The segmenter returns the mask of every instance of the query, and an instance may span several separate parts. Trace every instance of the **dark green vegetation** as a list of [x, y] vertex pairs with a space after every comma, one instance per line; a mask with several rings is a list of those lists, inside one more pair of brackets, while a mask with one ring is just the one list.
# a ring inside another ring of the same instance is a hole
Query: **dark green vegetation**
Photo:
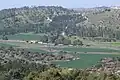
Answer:
[[[120, 39], [120, 23], [119, 25], [120, 19], [119, 20], [120, 14], [120, 10], [117, 10], [109, 8], [104, 7], [100, 8], [96, 8], [88, 10], [82, 11], [76, 11], [60, 7], [50, 6], [44, 7], [46, 6], [40, 6], [36, 7], [25, 7], [19, 8], [5, 9], [0, 11], [0, 35], [1, 41], [0, 46], [4, 46], [0, 48], [0, 80], [120, 80], [120, 77], [116, 74], [112, 74], [111, 72], [103, 71], [92, 71], [92, 73], [86, 70], [83, 68], [93, 67], [91, 68], [95, 69], [102, 66], [106, 71], [105, 66], [107, 69], [112, 66], [112, 72], [114, 71], [113, 69], [118, 68], [115, 70], [118, 70], [120, 61], [118, 57], [119, 55], [120, 54], [115, 54], [120, 52], [116, 47], [116, 50], [111, 47], [106, 42], [105, 45], [95, 42], [97, 41], [108, 42], [114, 41], [115, 42]], [[118, 58], [113, 58], [113, 60], [106, 62], [102, 64], [96, 63], [104, 57], [116, 57]], [[45, 43], [45, 44], [40, 43], [42, 44], [32, 43], [34, 44], [29, 43], [29, 40], [36, 40]], [[82, 68], [85, 70], [73, 69], [63, 68], [63, 67]], [[120, 44], [118, 43], [110, 43], [110, 44], [115, 46]], [[55, 64], [59, 64], [62, 68], [56, 67], [56, 65]], [[54, 43], [51, 47], [48, 43]], [[13, 48], [13, 47], [17, 47], [19, 49]], [[79, 61], [75, 59], [80, 58]], [[25, 39], [25, 42], [19, 42], [20, 41], [24, 41]], [[54, 62], [57, 60], [60, 62]], [[10, 48], [5, 48], [6, 46]], [[19, 40], [17, 43], [16, 40]], [[24, 48], [25, 49], [20, 49], [20, 48]], [[67, 61], [68, 62], [64, 62], [62, 61]], [[61, 46], [59, 45], [64, 44]], [[54, 54], [57, 53], [59, 54]]]
[[57, 68], [59, 69], [55, 68], [57, 69], [53, 68], [51, 68], [41, 73], [39, 72], [32, 72], [24, 79], [27, 80], [119, 80], [120, 78], [119, 76], [112, 74], [111, 73], [107, 74], [103, 72], [102, 72], [99, 74], [95, 72], [91, 73], [87, 71], [83, 70], [79, 70], [75, 69], [71, 70], [67, 69], [63, 69]]
[[10, 40], [40, 40], [42, 36], [43, 38], [44, 35], [48, 35], [43, 33], [37, 34], [31, 32], [29, 33], [20, 33], [13, 35], [6, 35], [4, 36], [0, 35], [0, 39], [6, 40], [6, 38]]
[[[3, 80], [119, 80], [120, 78], [119, 76], [111, 73], [108, 74], [103, 72], [99, 72], [101, 73], [99, 74], [96, 72], [91, 73], [85, 70], [80, 70], [76, 69], [70, 70], [67, 68], [66, 69], [62, 68], [56, 68], [44, 67], [46, 66], [42, 67], [42, 66], [37, 69], [40, 69], [36, 71], [36, 69], [35, 71], [33, 67], [31, 72], [31, 70], [28, 70], [32, 68], [30, 68], [28, 69], [23, 67], [22, 69], [16, 69], [10, 70], [8, 74], [4, 75], [5, 74], [0, 75], [0, 79]], [[24, 72], [23, 70], [24, 68]], [[1, 67], [2, 69], [2, 66]]]
[[4, 43], [0, 43], [0, 47], [10, 47], [10, 46], [14, 47], [18, 47], [19, 46], [8, 44]]
[[28, 33], [19, 33], [21, 34], [10, 35], [6, 36], [8, 39], [13, 40], [40, 40], [41, 36], [45, 35], [47, 34], [40, 34]]
[[[49, 54], [50, 53], [57, 53], [59, 51], [63, 51], [59, 54], [66, 52], [70, 52], [69, 53], [74, 55], [74, 54], [79, 56], [79, 58], [81, 59], [67, 62], [61, 62], [63, 61], [59, 62], [56, 62], [56, 64], [60, 65], [62, 67], [66, 67], [81, 68], [86, 68], [90, 67], [95, 64], [102, 58], [107, 57], [112, 57], [117, 56], [115, 57], [119, 56], [119, 54], [120, 50], [116, 50], [107, 48], [96, 48], [94, 47], [95, 48], [87, 47], [89, 48], [82, 47], [77, 46], [79, 47], [73, 47], [75, 46], [71, 47], [67, 46], [59, 48], [56, 46], [57, 47], [52, 46], [54, 47], [50, 47], [49, 46], [47, 48], [43, 46], [45, 46], [47, 45], [35, 44], [21, 43], [9, 42], [7, 43], [3, 43], [6, 45], [11, 45], [15, 46], [14, 45], [19, 47], [22, 48], [26, 47], [26, 50], [34, 52], [45, 53]], [[51, 48], [53, 50], [57, 50], [54, 52], [49, 51], [50, 48]], [[31, 54], [32, 56], [32, 53]]]
[[36, 52], [30, 51], [23, 49], [19, 49], [11, 47], [6, 47], [8, 48], [2, 47], [0, 47], [0, 80], [15, 80], [13, 79], [23, 80], [24, 77], [28, 75], [31, 71], [39, 71], [41, 72], [50, 67], [55, 67], [55, 65], [50, 63], [51, 61], [62, 60], [70, 60], [68, 59], [72, 60], [72, 58], [73, 58], [75, 57], [70, 54], [47, 54]]
[[[75, 24], [76, 23], [80, 22], [85, 19], [81, 16], [83, 15], [75, 14], [76, 13], [72, 10], [69, 10], [65, 8], [60, 7], [48, 6], [49, 7], [42, 6], [38, 6], [40, 7], [36, 7], [30, 8], [29, 7], [17, 8], [7, 9], [0, 11], [0, 17], [1, 31], [2, 29], [1, 34], [14, 34], [18, 32], [33, 32], [37, 33], [41, 32], [43, 33], [50, 32], [55, 30], [56, 31], [60, 31], [61, 33], [61, 28], [63, 30], [63, 28], [60, 27], [62, 26], [62, 24], [65, 29], [65, 25], [67, 26], [68, 23], [64, 22], [66, 21], [73, 24], [75, 20], [76, 20]], [[61, 23], [58, 22], [61, 21]]]
[[[119, 34], [120, 32], [119, 28], [120, 24], [119, 25], [120, 18], [119, 20], [120, 14], [120, 10], [111, 9], [111, 8], [109, 9], [105, 7], [101, 8], [95, 8], [95, 10], [85, 11], [84, 13], [84, 10], [79, 12], [78, 11], [70, 10], [65, 8], [52, 6], [44, 7], [46, 6], [40, 6], [38, 7], [27, 7], [19, 8], [5, 9], [0, 11], [0, 34], [4, 36], [9, 34], [13, 35], [14, 34], [23, 32], [28, 33], [26, 32], [43, 33], [49, 33], [49, 34], [51, 37], [60, 35], [61, 34], [64, 32], [65, 35], [69, 36], [73, 35], [83, 37], [99, 37], [104, 38], [104, 41], [109, 41], [113, 40], [118, 39], [120, 38]], [[93, 39], [94, 41], [94, 38]]]
[[[39, 54], [36, 52], [32, 52], [22, 49], [16, 49], [12, 47], [7, 48], [1, 47], [0, 50], [0, 80], [119, 80], [120, 78], [117, 74], [112, 74], [111, 72], [107, 73], [108, 72], [100, 71], [99, 73], [95, 71], [96, 72], [92, 72], [92, 73], [87, 70], [73, 69], [66, 68], [62, 68], [56, 67], [56, 65], [49, 63], [49, 65], [46, 61], [46, 60], [51, 58], [52, 57], [56, 57], [54, 56], [53, 54]], [[93, 56], [97, 59], [97, 55]], [[38, 62], [39, 60], [40, 58], [40, 62]], [[55, 59], [60, 58], [58, 57]], [[84, 58], [82, 57], [81, 57], [82, 59]]]

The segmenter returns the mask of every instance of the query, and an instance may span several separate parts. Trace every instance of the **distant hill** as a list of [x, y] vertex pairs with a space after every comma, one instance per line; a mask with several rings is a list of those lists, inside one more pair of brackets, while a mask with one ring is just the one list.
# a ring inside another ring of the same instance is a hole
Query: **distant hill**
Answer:
[[120, 6], [111, 6], [112, 9], [120, 9]]
[[[77, 21], [81, 22], [79, 18], [83, 19], [81, 15], [76, 13], [76, 11], [67, 9], [62, 7], [56, 6], [46, 6], [30, 7], [25, 7], [27, 6], [20, 8], [5, 9], [0, 11], [0, 34], [11, 34], [9, 33], [13, 34], [17, 32], [28, 32], [32, 31], [37, 33], [38, 32], [45, 32], [47, 30], [52, 31], [52, 29], [49, 30], [47, 27], [51, 28], [52, 27], [53, 29], [54, 25], [56, 27], [61, 27], [61, 26], [65, 27], [67, 26], [63, 26], [69, 23], [73, 23], [75, 24], [79, 22]], [[58, 22], [62, 21], [61, 22], [61, 23]], [[75, 19], [77, 20], [74, 20]]]
[[111, 7], [102, 6], [100, 7], [88, 8], [71, 8], [74, 10], [80, 12], [85, 12], [96, 11], [94, 12], [98, 11], [101, 11], [106, 9], [110, 9]]
[[[120, 11], [119, 6], [115, 7], [107, 7], [103, 6], [103, 7], [87, 8], [79, 9], [72, 9], [81, 13], [84, 13], [84, 16], [88, 17], [87, 18], [87, 20], [85, 24], [87, 27], [91, 26], [95, 28], [96, 29], [100, 29], [97, 31], [100, 31], [99, 35], [103, 37], [107, 37], [111, 38], [110, 37], [119, 39], [120, 29]], [[94, 32], [96, 33], [95, 30]], [[111, 35], [106, 35], [109, 34]]]
[[14, 34], [24, 32], [45, 33], [50, 33], [59, 34], [64, 33], [64, 35], [68, 35], [66, 36], [73, 35], [83, 37], [98, 37], [111, 38], [120, 39], [120, 17], [120, 10], [118, 9], [114, 9], [111, 7], [101, 6], [103, 7], [87, 8], [69, 9], [57, 6], [46, 6], [30, 7], [24, 6], [26, 7], [19, 8], [5, 9], [0, 11], [0, 34], [3, 35]]

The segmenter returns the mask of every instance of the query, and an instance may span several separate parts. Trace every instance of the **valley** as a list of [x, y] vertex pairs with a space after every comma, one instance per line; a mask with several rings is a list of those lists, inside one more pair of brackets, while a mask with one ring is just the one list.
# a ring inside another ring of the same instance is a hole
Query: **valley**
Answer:
[[16, 8], [4, 9], [0, 11], [0, 80], [119, 80], [120, 78], [120, 40], [120, 23], [119, 25], [120, 17], [120, 10], [108, 7], [100, 7], [81, 9], [70, 9], [64, 8], [60, 6], [38, 6], [30, 7], [24, 6], [26, 7]]
[[[79, 60], [68, 61], [64, 61], [52, 62], [62, 67], [80, 68], [87, 68], [91, 67], [98, 62], [101, 58], [106, 57], [116, 57], [120, 56], [119, 44], [118, 42], [118, 46], [114, 47], [115, 45], [113, 44], [117, 44], [117, 42], [115, 43], [111, 42], [107, 43], [103, 42], [94, 42], [86, 40], [83, 40], [84, 45], [82, 46], [73, 46], [65, 45], [61, 45], [53, 46], [55, 45], [51, 43], [45, 44], [34, 43], [30, 44], [32, 43], [28, 43], [25, 41], [37, 40], [36, 37], [37, 38], [41, 38], [39, 34], [31, 34], [30, 32], [29, 36], [25, 36], [29, 34], [28, 33], [24, 34], [20, 34], [20, 36], [19, 37], [23, 38], [19, 40], [19, 39], [20, 38], [15, 39], [15, 37], [14, 37], [9, 40], [0, 40], [0, 46], [8, 47], [12, 46], [12, 47], [25, 49], [29, 51], [36, 52], [38, 52], [46, 54], [47, 52], [47, 54], [54, 53], [52, 54], [58, 53], [62, 53], [67, 52], [74, 55], [78, 55], [79, 56]], [[85, 44], [87, 44], [92, 45], [86, 47]], [[16, 35], [16, 37], [17, 36], [19, 35]], [[15, 35], [14, 35], [12, 36], [15, 36]], [[38, 39], [38, 40], [38, 41], [40, 40]]]

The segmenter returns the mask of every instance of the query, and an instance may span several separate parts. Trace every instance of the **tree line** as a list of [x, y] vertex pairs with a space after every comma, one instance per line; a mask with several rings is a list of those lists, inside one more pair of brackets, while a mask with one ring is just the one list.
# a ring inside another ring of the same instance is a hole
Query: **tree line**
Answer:
[[72, 36], [67, 37], [62, 35], [47, 35], [49, 36], [45, 35], [41, 37], [40, 40], [41, 42], [46, 43], [54, 43], [56, 45], [62, 44], [65, 45], [69, 45], [78, 46], [76, 45], [81, 46], [83, 45], [83, 43], [79, 38], [78, 40], [75, 36], [72, 40]]

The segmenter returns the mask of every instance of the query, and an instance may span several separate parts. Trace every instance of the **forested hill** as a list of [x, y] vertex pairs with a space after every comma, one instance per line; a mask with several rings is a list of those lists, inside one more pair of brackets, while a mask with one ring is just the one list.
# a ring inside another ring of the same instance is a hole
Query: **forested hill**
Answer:
[[[84, 28], [86, 26], [90, 28], [91, 29], [91, 33], [90, 36], [93, 37], [100, 37], [113, 38], [120, 39], [120, 34], [119, 36], [120, 32], [120, 10], [119, 8], [117, 9], [111, 7], [107, 7], [103, 6], [103, 7], [87, 8], [79, 9], [72, 9], [78, 12], [80, 12], [84, 14], [84, 16], [85, 16], [87, 17], [86, 24], [84, 24]], [[86, 29], [85, 29], [85, 30], [89, 31]]]
[[118, 9], [114, 9], [107, 7], [99, 7], [91, 9], [85, 9], [87, 10], [81, 9], [81, 11], [77, 11], [72, 9], [67, 9], [62, 7], [56, 6], [39, 6], [37, 7], [25, 7], [19, 8], [5, 9], [0, 11], [0, 35], [14, 34], [22, 32], [26, 32], [43, 33], [54, 33], [60, 34], [64, 32], [66, 36], [67, 35], [74, 35], [84, 37], [96, 37], [120, 39], [120, 22], [120, 10]]
[[1, 34], [5, 33], [6, 34], [13, 34], [17, 32], [28, 32], [32, 31], [37, 33], [40, 32], [45, 32], [54, 31], [55, 28], [56, 30], [56, 31], [60, 28], [67, 26], [68, 24], [70, 25], [69, 23], [73, 24], [73, 23], [75, 24], [80, 22], [83, 18], [80, 14], [76, 14], [76, 12], [75, 11], [60, 7], [49, 6], [45, 7], [47, 6], [41, 6], [37, 7], [27, 7], [19, 8], [5, 9], [0, 11], [0, 29]]

